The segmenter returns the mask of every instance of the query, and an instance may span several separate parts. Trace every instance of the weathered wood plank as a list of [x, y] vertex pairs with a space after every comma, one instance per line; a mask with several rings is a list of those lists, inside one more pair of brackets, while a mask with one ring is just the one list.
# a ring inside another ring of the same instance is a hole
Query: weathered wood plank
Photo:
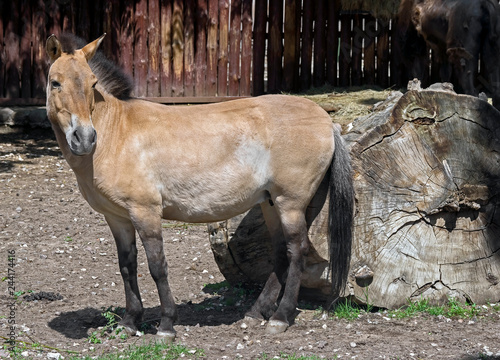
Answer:
[[300, 90], [305, 90], [311, 87], [312, 80], [312, 54], [313, 42], [312, 44], [313, 36], [313, 26], [314, 6], [315, 2], [311, 1], [305, 1], [303, 4], [302, 44], [301, 53], [300, 80], [299, 82], [300, 86]]
[[21, 69], [21, 98], [31, 98], [31, 80], [32, 58], [32, 51], [31, 47], [32, 39], [32, 31], [31, 8], [30, 4], [28, 0], [21, 0], [21, 36], [20, 47]]
[[217, 76], [218, 68], [217, 70], [218, 58], [218, 26], [219, 20], [218, 16], [219, 0], [208, 0], [208, 18], [207, 41], [207, 71], [206, 76], [207, 80], [206, 89], [206, 94], [212, 96], [216, 95], [217, 91]]
[[241, 22], [242, 0], [232, 0], [231, 4], [230, 19], [229, 42], [229, 67], [228, 90], [228, 96], [239, 96], [240, 72], [241, 37]]
[[362, 83], [362, 75], [363, 71], [362, 68], [363, 46], [364, 33], [363, 28], [363, 20], [360, 14], [355, 14], [353, 21], [352, 56], [352, 86], [360, 86]]
[[106, 1], [104, 5], [103, 18], [103, 33], [106, 33], [106, 35], [101, 45], [100, 44], [100, 49], [105, 55], [109, 59], [117, 63], [118, 56], [113, 52], [113, 38], [117, 33], [113, 29], [114, 16], [113, 9], [118, 4], [117, 0], [113, 1]]
[[281, 89], [282, 81], [282, 63], [283, 47], [282, 38], [283, 16], [283, 4], [282, 0], [269, 0], [269, 30], [268, 53], [267, 57], [268, 61], [267, 71], [268, 69], [268, 93], [276, 93]]
[[103, 14], [104, 16], [103, 8], [104, 4], [102, 3], [106, 0], [95, 0], [88, 3], [89, 9], [89, 13], [91, 17], [91, 21], [90, 34], [88, 41], [96, 39], [103, 34]]
[[65, 32], [75, 33], [76, 29], [75, 19], [76, 15], [75, 6], [74, 2], [69, 2], [65, 3], [61, 3], [60, 6], [62, 21], [62, 31]]
[[295, 87], [298, 75], [298, 55], [300, 50], [297, 46], [297, 4], [300, 12], [300, 2], [299, 4], [294, 0], [285, 0], [285, 11], [284, 34], [283, 74], [283, 91], [292, 91]]
[[5, 43], [5, 96], [8, 98], [13, 98], [20, 97], [20, 75], [19, 71], [20, 65], [20, 60], [19, 56], [20, 50], [19, 22], [20, 18], [20, 4], [17, 2], [8, 2], [7, 7], [8, 14], [10, 14], [10, 18], [6, 21], [5, 28], [5, 35], [4, 39]]
[[251, 76], [252, 54], [252, 0], [242, 0], [242, 34], [241, 57], [240, 84], [240, 95], [245, 96], [251, 95]]
[[91, 36], [90, 32], [91, 24], [90, 25], [89, 10], [90, 2], [84, 1], [76, 1], [76, 6], [77, 22], [76, 31], [79, 36], [89, 41]]
[[184, 46], [184, 27], [183, 20], [184, 4], [182, 0], [173, 0], [172, 25], [172, 50], [173, 56], [172, 67], [173, 71], [172, 90], [173, 96], [184, 96], [184, 84], [183, 80], [184, 74], [184, 58], [183, 54]]
[[370, 85], [374, 85], [376, 80], [376, 68], [375, 63], [376, 59], [375, 42], [377, 31], [376, 20], [373, 16], [369, 15], [365, 19], [365, 35], [364, 58], [363, 56], [364, 64], [364, 83]]
[[378, 20], [378, 25], [380, 29], [378, 36], [377, 47], [377, 84], [380, 86], [385, 88], [389, 86], [389, 26], [390, 26], [388, 21], [382, 21]]
[[61, 26], [62, 24], [62, 18], [60, 8], [60, 6], [57, 0], [50, 0], [46, 2], [46, 3], [48, 7], [48, 12], [50, 15], [48, 18], [49, 29], [48, 29], [50, 34], [54, 34], [58, 35], [61, 34], [62, 30]]
[[32, 96], [36, 98], [45, 98], [46, 76], [48, 68], [48, 61], [45, 50], [45, 43], [47, 36], [46, 31], [45, 14], [46, 12], [44, 0], [37, 0], [33, 5], [33, 51], [33, 71], [32, 92]]
[[160, 21], [161, 11], [158, 0], [149, 0], [148, 3], [148, 48], [147, 80], [147, 97], [155, 97], [160, 96], [160, 48], [161, 34]]
[[195, 72], [195, 51], [194, 47], [195, 43], [194, 24], [195, 0], [185, 0], [184, 11], [184, 96], [194, 96]]
[[265, 58], [266, 36], [267, 10], [267, 0], [255, 0], [255, 16], [254, 21], [253, 44], [253, 63], [252, 82], [253, 96], [263, 95], [265, 89], [264, 77], [265, 73]]
[[160, 79], [160, 92], [162, 97], [169, 97], [172, 93], [172, 77], [173, 79], [172, 70], [172, 4], [169, 2], [165, 3], [161, 2], [161, 43], [161, 62], [160, 66], [161, 70]]
[[315, 8], [314, 42], [314, 58], [313, 81], [313, 87], [319, 87], [325, 84], [326, 62], [326, 32], [326, 13], [327, 5], [325, 0], [316, 1]]
[[207, 33], [208, 11], [208, 7], [207, 0], [197, 0], [196, 17], [196, 33], [195, 72], [195, 95], [200, 96], [204, 96], [207, 94], [206, 87], [207, 83], [206, 79], [207, 69]]
[[338, 81], [337, 72], [337, 58], [339, 42], [338, 40], [339, 34], [338, 27], [340, 7], [340, 0], [329, 0], [328, 3], [328, 12], [327, 19], [328, 23], [327, 34], [327, 43], [328, 45], [326, 51], [326, 79], [329, 84], [336, 86]]
[[126, 0], [122, 2], [122, 10], [120, 24], [120, 35], [119, 39], [120, 47], [120, 52], [119, 63], [126, 73], [133, 77], [133, 64], [134, 42], [134, 0]]
[[397, 18], [391, 20], [391, 43], [390, 64], [390, 85], [395, 85], [399, 87], [406, 86], [405, 81], [406, 83], [407, 77], [404, 73], [404, 65], [401, 59], [401, 55], [397, 55], [401, 48], [401, 43], [402, 39], [398, 31]]
[[226, 96], [228, 92], [227, 91], [228, 81], [227, 83], [228, 73], [228, 44], [229, 0], [219, 0], [219, 43], [218, 66], [218, 90], [217, 92], [219, 96]]
[[148, 48], [147, 44], [148, 36], [148, 24], [147, 7], [148, 3], [147, 0], [138, 0], [135, 5], [135, 24], [134, 35], [135, 39], [134, 48], [134, 74], [135, 92], [136, 96], [141, 97], [147, 96], [148, 63]]
[[351, 20], [351, 16], [344, 13], [341, 17], [341, 36], [340, 43], [339, 66], [339, 86], [346, 87], [350, 85], [351, 75], [351, 61], [352, 39]]

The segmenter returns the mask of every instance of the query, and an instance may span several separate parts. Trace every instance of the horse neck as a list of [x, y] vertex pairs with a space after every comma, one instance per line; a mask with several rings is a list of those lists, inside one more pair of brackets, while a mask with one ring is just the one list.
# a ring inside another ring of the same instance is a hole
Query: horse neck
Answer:
[[92, 113], [92, 121], [97, 133], [97, 156], [103, 155], [112, 152], [113, 148], [113, 139], [120, 138], [121, 136], [121, 130], [123, 123], [127, 117], [125, 116], [123, 108], [124, 100], [120, 100], [111, 95], [106, 93], [102, 93], [102, 98], [98, 101], [96, 101], [94, 110]]

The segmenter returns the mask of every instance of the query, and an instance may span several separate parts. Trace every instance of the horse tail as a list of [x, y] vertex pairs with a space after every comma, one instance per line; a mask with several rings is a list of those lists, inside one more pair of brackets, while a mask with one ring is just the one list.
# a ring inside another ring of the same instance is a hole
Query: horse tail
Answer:
[[332, 287], [332, 300], [335, 301], [344, 290], [346, 285], [351, 256], [352, 231], [354, 212], [354, 193], [352, 167], [349, 152], [337, 126], [334, 126], [334, 140], [335, 148], [330, 173], [329, 220], [329, 236], [330, 268]]

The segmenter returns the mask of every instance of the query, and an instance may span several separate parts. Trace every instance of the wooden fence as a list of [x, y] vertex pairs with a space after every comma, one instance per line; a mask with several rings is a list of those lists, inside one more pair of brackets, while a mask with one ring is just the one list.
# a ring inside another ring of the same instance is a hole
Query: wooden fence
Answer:
[[70, 31], [90, 41], [107, 32], [101, 47], [105, 54], [132, 76], [135, 84], [135, 96], [153, 98], [160, 101], [191, 101], [230, 97], [257, 95], [282, 91], [301, 91], [327, 84], [345, 86], [369, 84], [384, 87], [400, 82], [397, 60], [392, 58], [390, 53], [391, 25], [389, 21], [381, 21], [362, 13], [352, 14], [341, 12], [339, 0], [127, 0], [94, 1], [80, 0], [22, 0], [20, 1], [0, 1], [0, 103], [43, 103], [48, 65], [44, 46], [47, 35]]

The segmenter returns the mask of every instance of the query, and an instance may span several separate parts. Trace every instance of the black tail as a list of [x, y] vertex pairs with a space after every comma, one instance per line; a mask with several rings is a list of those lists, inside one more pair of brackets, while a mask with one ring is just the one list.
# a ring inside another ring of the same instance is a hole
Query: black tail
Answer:
[[332, 300], [334, 301], [345, 288], [350, 264], [351, 254], [352, 232], [354, 209], [354, 193], [352, 167], [349, 152], [341, 136], [339, 128], [335, 127], [334, 132], [335, 150], [331, 166], [330, 183], [329, 214], [330, 256], [330, 266], [332, 285]]

